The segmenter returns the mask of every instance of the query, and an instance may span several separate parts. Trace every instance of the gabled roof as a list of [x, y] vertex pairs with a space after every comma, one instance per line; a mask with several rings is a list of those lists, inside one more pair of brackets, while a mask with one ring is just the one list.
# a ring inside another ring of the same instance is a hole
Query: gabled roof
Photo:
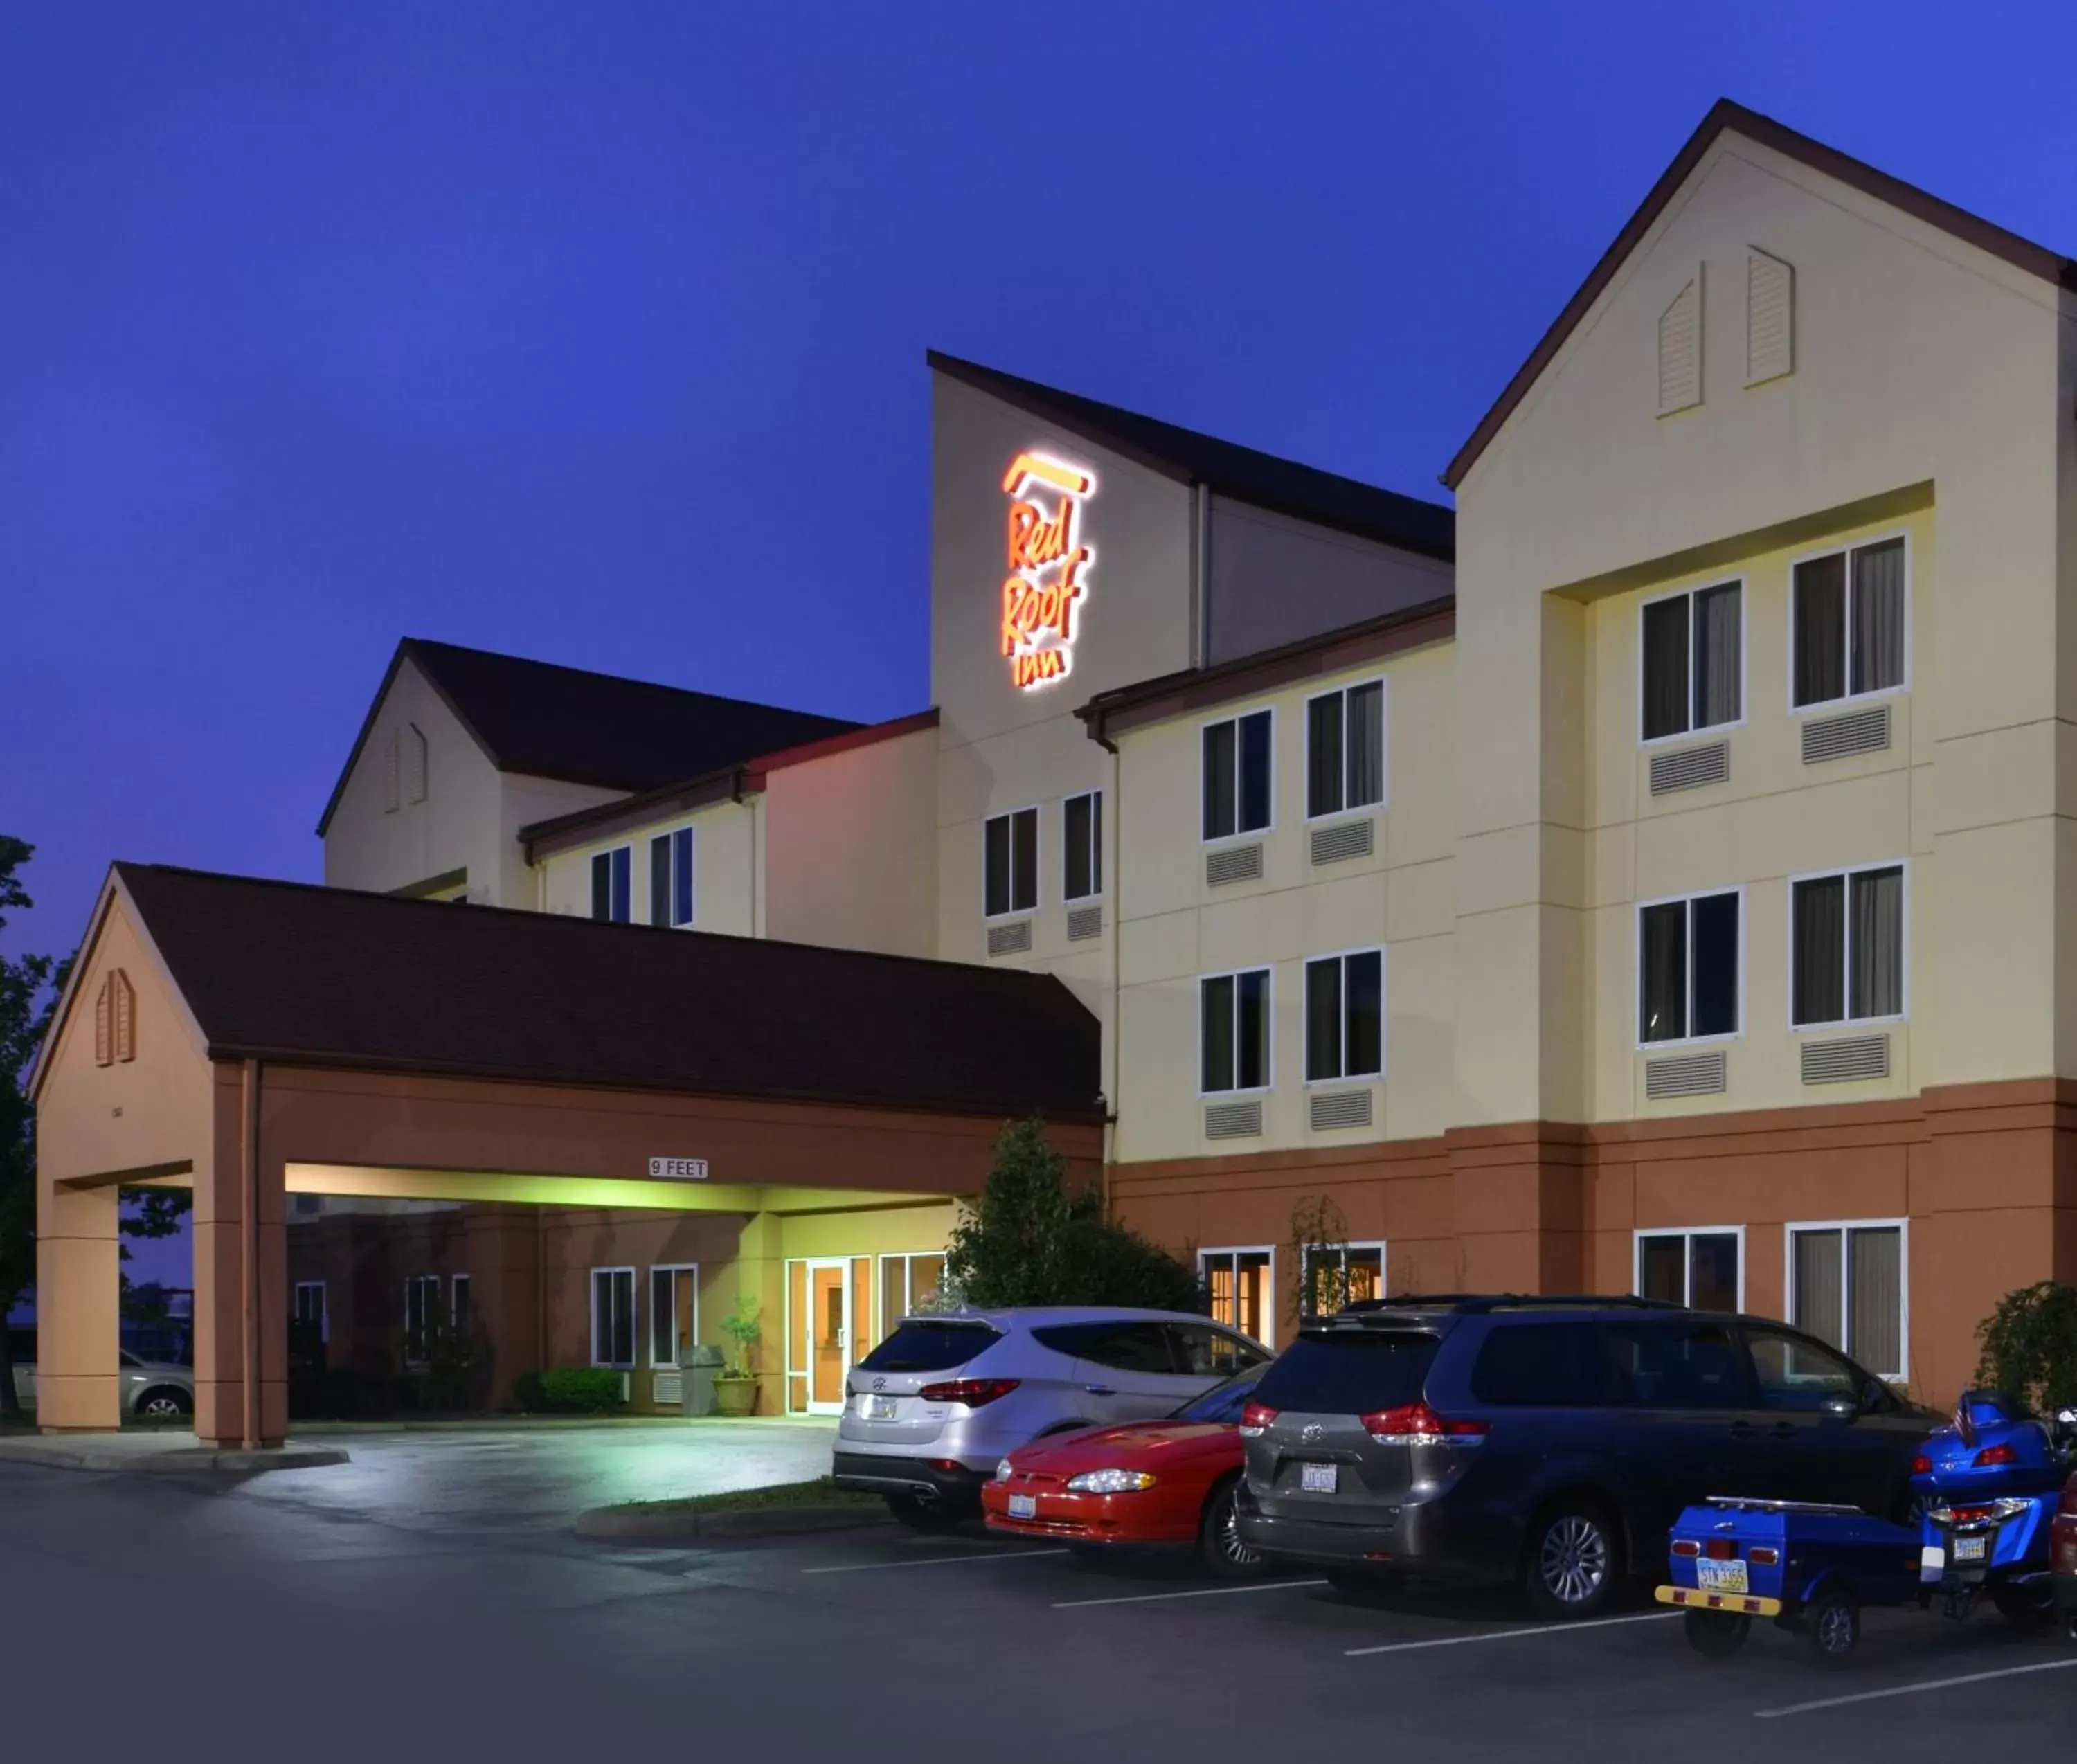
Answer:
[[2065, 289], [2077, 290], [2076, 262], [1733, 101], [1720, 98], [1656, 183], [1446, 468], [1440, 481], [1455, 489], [1720, 135], [1730, 131], [1800, 162]]
[[926, 357], [933, 368], [1174, 480], [1205, 487], [1218, 495], [1433, 558], [1455, 560], [1455, 514], [1450, 508], [1351, 480], [931, 350]]
[[406, 638], [398, 644], [317, 827], [323, 836], [370, 734], [380, 707], [404, 660], [412, 661], [497, 768], [504, 772], [635, 793], [718, 770], [758, 755], [856, 729], [855, 722], [415, 638]]
[[444, 903], [157, 866], [117, 863], [113, 872], [205, 1039], [210, 1057], [972, 1113], [1088, 1121], [1101, 1117], [1097, 1021], [1056, 978], [1038, 973]]

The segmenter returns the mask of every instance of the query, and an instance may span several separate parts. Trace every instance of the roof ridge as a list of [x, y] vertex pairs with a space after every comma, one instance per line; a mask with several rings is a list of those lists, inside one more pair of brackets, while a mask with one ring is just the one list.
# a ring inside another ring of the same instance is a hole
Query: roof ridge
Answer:
[[429, 650], [447, 651], [607, 682], [618, 686], [631, 686], [724, 704], [741, 705], [856, 725], [853, 719], [818, 710], [803, 710], [793, 706], [610, 672], [444, 640], [408, 635], [400, 639], [399, 648], [406, 654], [422, 654]]

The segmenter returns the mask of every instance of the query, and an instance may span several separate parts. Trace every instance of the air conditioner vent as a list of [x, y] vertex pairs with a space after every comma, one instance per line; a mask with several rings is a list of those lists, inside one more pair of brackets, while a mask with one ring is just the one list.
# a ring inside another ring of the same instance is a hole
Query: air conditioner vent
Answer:
[[1729, 781], [1729, 742], [1721, 740], [1703, 746], [1652, 755], [1650, 768], [1650, 793], [1655, 796]]
[[681, 1407], [683, 1399], [682, 1374], [680, 1371], [660, 1369], [655, 1371], [652, 1377], [652, 1400], [658, 1406]]
[[1309, 1123], [1313, 1131], [1370, 1126], [1373, 1117], [1373, 1096], [1369, 1088], [1313, 1092], [1309, 1098]]
[[1251, 1100], [1206, 1105], [1205, 1111], [1205, 1135], [1209, 1138], [1218, 1139], [1259, 1136], [1262, 1130], [1262, 1106], [1259, 1099]]
[[1890, 746], [1890, 706], [1886, 704], [1838, 716], [1805, 720], [1801, 726], [1801, 750], [1803, 763], [1811, 764], [1847, 756], [1883, 751]]
[[1646, 1092], [1648, 1098], [1657, 1099], [1720, 1093], [1726, 1089], [1727, 1063], [1725, 1051], [1720, 1050], [1647, 1059], [1646, 1068]]
[[1263, 874], [1263, 846], [1259, 841], [1243, 845], [1226, 847], [1207, 854], [1205, 859], [1205, 880], [1208, 886], [1218, 887], [1240, 881], [1259, 880]]
[[1029, 952], [1032, 946], [1032, 921], [1026, 919], [1014, 922], [989, 926], [987, 935], [987, 954], [992, 958]]
[[1801, 1078], [1805, 1085], [1888, 1078], [1890, 1071], [1888, 1034], [1883, 1034], [1801, 1043], [1800, 1052]]
[[1317, 866], [1372, 855], [1375, 848], [1375, 829], [1373, 818], [1367, 817], [1312, 829], [1309, 837], [1311, 864]]
[[1099, 905], [1070, 909], [1067, 914], [1067, 933], [1069, 941], [1082, 941], [1100, 937], [1103, 930], [1103, 909]]

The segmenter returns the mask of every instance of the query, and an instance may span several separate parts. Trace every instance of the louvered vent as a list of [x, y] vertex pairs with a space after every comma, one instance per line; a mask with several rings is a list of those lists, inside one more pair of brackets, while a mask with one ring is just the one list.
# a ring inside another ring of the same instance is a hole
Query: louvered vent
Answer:
[[1882, 751], [1890, 746], [1890, 707], [1885, 705], [1838, 716], [1805, 721], [1801, 726], [1802, 763], [1810, 764], [1851, 755]]
[[1310, 834], [1310, 862], [1317, 867], [1350, 859], [1371, 855], [1374, 850], [1374, 821], [1367, 818], [1313, 829]]
[[673, 1370], [657, 1370], [652, 1377], [652, 1400], [659, 1406], [681, 1406], [683, 1400], [682, 1373]]
[[1646, 1086], [1647, 1097], [1655, 1099], [1719, 1093], [1726, 1088], [1727, 1063], [1725, 1052], [1720, 1050], [1709, 1052], [1667, 1057], [1646, 1061]]
[[1658, 409], [1661, 415], [1698, 406], [1702, 401], [1702, 276], [1699, 267], [1695, 277], [1686, 284], [1660, 316], [1658, 331]]
[[1790, 373], [1793, 368], [1793, 269], [1789, 264], [1762, 252], [1752, 250], [1748, 256], [1746, 384], [1752, 385]]
[[1259, 1100], [1207, 1105], [1205, 1110], [1205, 1131], [1206, 1138], [1217, 1139], [1259, 1136], [1262, 1130], [1262, 1108]]
[[424, 802], [427, 795], [427, 738], [414, 725], [407, 725], [402, 734], [405, 800], [412, 804]]
[[113, 1008], [113, 1034], [114, 1059], [119, 1062], [131, 1062], [135, 1058], [135, 992], [124, 971], [118, 967], [110, 976]]
[[385, 813], [395, 812], [399, 807], [400, 790], [399, 773], [399, 735], [393, 732], [384, 748], [383, 809]]
[[1069, 909], [1067, 915], [1067, 934], [1070, 941], [1080, 941], [1097, 938], [1101, 934], [1103, 928], [1103, 910], [1100, 905]]
[[1031, 921], [1026, 919], [1011, 923], [991, 926], [988, 931], [988, 954], [991, 958], [1029, 952], [1032, 946]]
[[105, 1067], [113, 1063], [114, 980], [112, 973], [105, 978], [96, 996], [94, 1014], [95, 1059], [97, 1065]]
[[1801, 1075], [1804, 1084], [1814, 1084], [1887, 1078], [1889, 1075], [1889, 1037], [1884, 1034], [1827, 1041], [1804, 1042], [1800, 1048]]
[[1309, 1121], [1313, 1130], [1368, 1127], [1372, 1122], [1372, 1092], [1367, 1089], [1315, 1092], [1309, 1097]]
[[1729, 781], [1729, 743], [1720, 741], [1700, 747], [1653, 755], [1650, 763], [1650, 793], [1655, 796]]
[[1259, 880], [1263, 873], [1263, 846], [1259, 841], [1245, 845], [1228, 847], [1206, 855], [1205, 878], [1209, 886], [1217, 887], [1239, 881]]

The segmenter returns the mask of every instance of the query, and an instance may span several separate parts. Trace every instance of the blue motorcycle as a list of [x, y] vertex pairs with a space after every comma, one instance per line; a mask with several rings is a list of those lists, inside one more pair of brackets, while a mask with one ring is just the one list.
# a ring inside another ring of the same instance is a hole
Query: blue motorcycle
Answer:
[[2035, 1417], [2021, 1401], [2004, 1392], [1975, 1389], [1963, 1395], [1951, 1424], [1931, 1433], [1913, 1466], [1913, 1485], [1921, 1514], [1921, 1593], [1929, 1600], [1938, 1596], [1948, 1616], [1965, 1618], [1986, 1593], [2000, 1614], [2017, 1625], [2043, 1627], [2056, 1620], [2057, 1607], [2051, 1554], [2051, 1528], [2063, 1487], [2077, 1458], [2077, 1411], [2065, 1410], [2051, 1421]]

